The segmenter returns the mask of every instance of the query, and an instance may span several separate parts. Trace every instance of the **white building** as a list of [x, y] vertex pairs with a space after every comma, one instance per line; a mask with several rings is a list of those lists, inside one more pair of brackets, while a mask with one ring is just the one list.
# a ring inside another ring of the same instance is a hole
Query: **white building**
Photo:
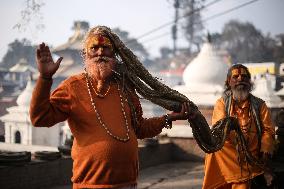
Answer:
[[[228, 62], [226, 62], [224, 57], [207, 41], [202, 47], [200, 52], [187, 66], [183, 74], [184, 85], [179, 85], [174, 87], [174, 89], [185, 95], [190, 100], [197, 105], [209, 124], [211, 124], [211, 119], [214, 105], [219, 97], [220, 98], [223, 92], [227, 72], [229, 68]], [[173, 123], [178, 126], [174, 127], [170, 130], [163, 130], [163, 134], [165, 134], [170, 137], [192, 138], [193, 137], [191, 128], [187, 122], [188, 121], [181, 121]]]
[[260, 77], [261, 76], [257, 76], [253, 82], [254, 82], [254, 89], [252, 92], [252, 94], [260, 98], [265, 101], [268, 107], [273, 108], [279, 108], [284, 107], [281, 99], [274, 90], [275, 86], [275, 76], [273, 76], [269, 74], [265, 74]]
[[198, 106], [213, 106], [218, 98], [221, 97], [224, 87], [226, 76], [229, 66], [225, 60], [213, 46], [207, 41], [202, 47], [200, 52], [194, 60], [187, 65], [183, 74], [183, 78], [185, 85], [176, 86], [175, 89], [185, 95]]
[[16, 82], [22, 90], [25, 86], [26, 86], [28, 78], [37, 74], [37, 70], [28, 64], [27, 60], [22, 58], [23, 59], [20, 59], [18, 63], [9, 69], [10, 73], [10, 79]]
[[284, 107], [284, 82], [281, 83], [282, 87], [280, 90], [275, 93], [275, 94], [281, 98], [282, 100], [282, 102], [280, 104], [281, 107]]
[[4, 122], [5, 130], [5, 143], [17, 143], [27, 145], [38, 145], [53, 146], [57, 147], [60, 143], [60, 128], [59, 124], [50, 128], [39, 128], [33, 127], [30, 120], [29, 111], [30, 101], [32, 93], [34, 86], [34, 82], [28, 81], [27, 85], [23, 92], [19, 96], [17, 99], [17, 106], [14, 106], [7, 109], [8, 113], [0, 118], [0, 120]]

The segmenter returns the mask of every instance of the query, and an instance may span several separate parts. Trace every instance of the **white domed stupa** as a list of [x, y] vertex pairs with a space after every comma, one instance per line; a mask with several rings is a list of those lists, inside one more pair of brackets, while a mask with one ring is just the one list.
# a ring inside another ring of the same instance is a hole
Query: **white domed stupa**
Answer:
[[[220, 54], [222, 53], [213, 47], [209, 39], [202, 47], [200, 52], [187, 66], [183, 74], [184, 85], [178, 85], [173, 88], [186, 96], [187, 96], [189, 100], [196, 104], [203, 115], [206, 119], [209, 125], [211, 125], [211, 120], [214, 106], [218, 98], [220, 98], [224, 90], [224, 85], [228, 69], [229, 69], [229, 63], [225, 61], [225, 56]], [[177, 125], [179, 127], [174, 127], [170, 130], [163, 130], [162, 134], [166, 135], [170, 137], [187, 138], [193, 138], [191, 127], [189, 127], [187, 121], [177, 121], [172, 124]], [[193, 148], [200, 149], [196, 143]]]
[[213, 106], [218, 98], [221, 97], [223, 91], [227, 72], [229, 68], [228, 62], [225, 61], [225, 58], [220, 55], [220, 52], [215, 49], [210, 42], [206, 42], [203, 46], [200, 52], [197, 56], [193, 61], [189, 63], [184, 72], [183, 77], [185, 85], [181, 86], [176, 86], [175, 89], [185, 95], [198, 106]]
[[[228, 69], [229, 69], [229, 62], [226, 62], [225, 60], [227, 54], [218, 50], [210, 43], [210, 39], [205, 43], [204, 43], [199, 54], [188, 64], [183, 74], [184, 85], [178, 85], [173, 88], [186, 96], [199, 107], [199, 109], [206, 119], [209, 125], [211, 125], [211, 120], [214, 106], [217, 100], [217, 99], [221, 97], [224, 89], [224, 85]], [[192, 137], [191, 129], [186, 122], [176, 122], [173, 124], [180, 125], [175, 130], [167, 133], [169, 135], [183, 137], [179, 134], [183, 133], [187, 133], [185, 137]]]
[[224, 61], [224, 58], [219, 55], [218, 53], [211, 44], [212, 43], [206, 42], [203, 46], [200, 52], [196, 58], [187, 66], [183, 74], [183, 78], [186, 86], [192, 89], [193, 90], [200, 90], [200, 84], [204, 86], [206, 85], [211, 87], [205, 90], [213, 90], [212, 86], [214, 86], [218, 88], [220, 86], [222, 87], [224, 83], [225, 78], [226, 78], [225, 74], [226, 74], [229, 67], [228, 66]]
[[29, 107], [32, 94], [32, 93], [34, 86], [34, 82], [33, 82], [29, 80], [26, 87], [23, 91], [18, 97], [16, 101], [17, 105], [20, 107]]
[[4, 122], [5, 128], [5, 143], [9, 143], [13, 144], [15, 143], [27, 145], [33, 145], [52, 146], [57, 147], [60, 143], [60, 126], [54, 126], [50, 128], [45, 128], [41, 127], [37, 128], [33, 126], [30, 120], [29, 111], [30, 102], [32, 94], [33, 89], [35, 84], [34, 81], [29, 80], [25, 88], [22, 93], [18, 96], [17, 101], [17, 106], [12, 106], [14, 107], [7, 108], [8, 113], [0, 118], [0, 120]]

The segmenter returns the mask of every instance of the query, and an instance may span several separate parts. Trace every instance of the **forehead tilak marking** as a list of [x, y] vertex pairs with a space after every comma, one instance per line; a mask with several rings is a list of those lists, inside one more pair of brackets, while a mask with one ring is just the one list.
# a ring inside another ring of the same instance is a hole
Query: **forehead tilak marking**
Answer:
[[231, 73], [232, 76], [235, 75], [243, 74], [241, 75], [245, 74], [248, 74], [246, 70], [243, 68], [236, 68], [232, 70]]
[[90, 36], [88, 40], [86, 42], [85, 46], [87, 49], [88, 50], [94, 46], [98, 45], [102, 45], [109, 46], [111, 49], [112, 47], [112, 45], [110, 39], [104, 36], [99, 34], [95, 34], [95, 35]]
[[234, 75], [238, 75], [240, 73], [238, 68], [236, 68], [232, 70], [231, 73], [232, 77]]

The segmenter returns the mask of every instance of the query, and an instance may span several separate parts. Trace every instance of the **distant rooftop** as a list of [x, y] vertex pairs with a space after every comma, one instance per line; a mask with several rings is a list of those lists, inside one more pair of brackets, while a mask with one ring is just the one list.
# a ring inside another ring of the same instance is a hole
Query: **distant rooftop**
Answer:
[[57, 53], [57, 52], [67, 50], [67, 49], [72, 50], [81, 50], [82, 48], [82, 42], [87, 31], [88, 31], [89, 27], [81, 24], [83, 23], [81, 22], [75, 22], [75, 24], [73, 28], [75, 32], [74, 32], [73, 36], [70, 37], [67, 42], [63, 44], [52, 49], [52, 52]]
[[18, 63], [9, 69], [10, 72], [24, 72], [29, 71], [33, 73], [35, 73], [38, 71], [35, 68], [29, 65], [26, 59], [22, 58], [23, 59], [20, 59]]

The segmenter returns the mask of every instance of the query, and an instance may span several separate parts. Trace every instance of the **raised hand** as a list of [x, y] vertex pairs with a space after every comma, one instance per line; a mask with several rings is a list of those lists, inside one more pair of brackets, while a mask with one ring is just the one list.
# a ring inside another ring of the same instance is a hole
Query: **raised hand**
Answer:
[[41, 43], [38, 47], [36, 51], [36, 61], [39, 72], [40, 72], [40, 76], [44, 78], [52, 78], [52, 77], [58, 69], [63, 57], [60, 57], [55, 63], [53, 60], [49, 47], [44, 44], [46, 43]]

